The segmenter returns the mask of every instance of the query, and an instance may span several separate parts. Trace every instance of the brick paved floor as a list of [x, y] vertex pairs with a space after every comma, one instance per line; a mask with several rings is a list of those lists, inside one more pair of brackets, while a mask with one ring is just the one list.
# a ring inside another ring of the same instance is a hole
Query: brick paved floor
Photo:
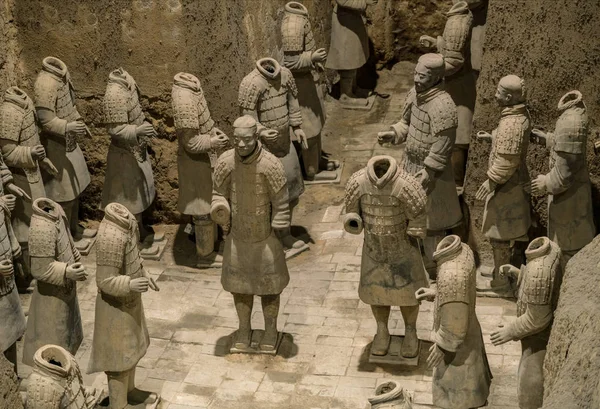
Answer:
[[[165, 409], [208, 408], [214, 409], [243, 408], [278, 409], [351, 409], [368, 407], [367, 398], [373, 394], [377, 385], [389, 379], [397, 380], [407, 389], [414, 392], [416, 407], [431, 406], [431, 372], [424, 367], [429, 343], [423, 342], [419, 368], [371, 365], [367, 362], [368, 348], [376, 328], [369, 306], [359, 301], [357, 291], [363, 238], [345, 233], [341, 223], [343, 184], [339, 186], [309, 186], [294, 217], [294, 225], [303, 226], [304, 238], [311, 241], [311, 250], [288, 262], [291, 280], [282, 295], [279, 325], [285, 336], [278, 356], [228, 355], [229, 337], [237, 326], [237, 318], [231, 295], [221, 288], [219, 270], [196, 270], [185, 266], [193, 256], [193, 244], [176, 240], [175, 250], [169, 248], [162, 262], [146, 262], [147, 269], [157, 280], [161, 290], [144, 294], [143, 299], [152, 344], [139, 366], [137, 383], [143, 388], [161, 393], [163, 401], [159, 407]], [[410, 81], [413, 65], [400, 63], [390, 72], [381, 72], [379, 92], [393, 92], [391, 99], [378, 101], [372, 113], [344, 112], [332, 102], [328, 102], [329, 121], [324, 134], [324, 148], [345, 161], [343, 182], [374, 154], [387, 152], [396, 156], [400, 151], [381, 148], [375, 142], [374, 134], [397, 119]], [[516, 409], [516, 376], [521, 351], [518, 342], [494, 348], [489, 342], [489, 334], [499, 324], [516, 315], [514, 302], [497, 299], [478, 299], [477, 312], [484, 334], [488, 356], [494, 377], [488, 408]], [[81, 368], [86, 368], [89, 360], [96, 292], [93, 254], [85, 260], [91, 278], [78, 287], [85, 339], [77, 355]], [[433, 321], [432, 303], [423, 303], [419, 314], [418, 332], [420, 339], [429, 340]], [[404, 333], [400, 310], [394, 309], [390, 319], [390, 327], [395, 335]], [[85, 375], [85, 382], [100, 387], [107, 387], [104, 374]], [[258, 298], [253, 316], [253, 326], [264, 325]], [[20, 376], [27, 377], [32, 368], [20, 365]], [[176, 227], [166, 227], [172, 240]]]

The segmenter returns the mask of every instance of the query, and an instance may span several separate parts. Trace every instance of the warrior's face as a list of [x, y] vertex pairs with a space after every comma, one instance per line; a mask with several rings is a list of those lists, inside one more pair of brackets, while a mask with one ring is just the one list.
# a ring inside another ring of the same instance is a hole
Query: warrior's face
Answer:
[[256, 128], [234, 128], [234, 142], [236, 151], [240, 156], [245, 157], [251, 154], [254, 150], [256, 146], [258, 137], [256, 133]]
[[512, 100], [512, 96], [508, 91], [503, 88], [502, 87], [498, 86], [497, 91], [495, 95], [495, 98], [499, 106], [503, 107], [506, 106], [511, 105]]
[[439, 80], [433, 73], [431, 70], [421, 63], [417, 63], [414, 73], [414, 83], [416, 92], [422, 92], [434, 86]]

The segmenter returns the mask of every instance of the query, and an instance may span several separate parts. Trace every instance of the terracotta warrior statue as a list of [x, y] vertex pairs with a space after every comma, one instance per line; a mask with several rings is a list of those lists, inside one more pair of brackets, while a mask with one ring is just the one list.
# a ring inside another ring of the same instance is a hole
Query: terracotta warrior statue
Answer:
[[239, 328], [234, 339], [234, 349], [245, 350], [251, 346], [251, 316], [254, 296], [259, 295], [261, 299], [265, 325], [265, 333], [259, 344], [260, 351], [271, 352], [276, 350], [278, 337], [277, 324], [281, 293], [290, 280], [282, 245], [275, 231], [286, 231], [290, 223], [285, 171], [280, 161], [272, 154], [263, 148], [258, 135], [258, 124], [252, 116], [244, 115], [234, 122], [234, 149], [227, 151], [218, 159], [214, 177], [214, 189], [211, 210], [212, 220], [232, 231], [226, 236], [221, 282], [225, 290], [232, 293], [239, 320]]
[[98, 291], [95, 314], [94, 333], [88, 373], [105, 371], [108, 381], [110, 408], [121, 409], [128, 405], [145, 404], [147, 409], [155, 408], [161, 399], [157, 394], [140, 390], [135, 387], [135, 376], [137, 363], [146, 353], [150, 340], [145, 319], [141, 293], [159, 289], [155, 282], [148, 274], [143, 266], [137, 243], [139, 239], [139, 231], [137, 219], [125, 206], [118, 203], [110, 203], [105, 208], [105, 215], [99, 227], [96, 248], [97, 263], [96, 280]]
[[102, 390], [85, 387], [80, 369], [75, 357], [62, 347], [55, 345], [46, 345], [37, 350], [33, 358], [34, 363], [33, 372], [28, 379], [27, 394], [27, 407], [39, 409], [95, 409], [98, 402], [102, 396]]
[[90, 239], [94, 237], [96, 232], [92, 230], [85, 231], [79, 224], [79, 217], [78, 212], [80, 195], [90, 183], [90, 175], [82, 152], [77, 142], [78, 138], [83, 138], [91, 135], [76, 107], [74, 89], [68, 69], [64, 62], [54, 57], [46, 57], [42, 63], [42, 68], [35, 83], [35, 104], [38, 122], [42, 131], [41, 135], [47, 156], [57, 168], [59, 173], [55, 176], [43, 175], [44, 183], [47, 197], [58, 203], [62, 206], [69, 221], [69, 228], [79, 250], [88, 250], [92, 243]]
[[537, 195], [548, 194], [548, 237], [560, 246], [565, 262], [594, 239], [596, 231], [593, 216], [591, 188], [587, 163], [587, 142], [589, 121], [582, 95], [579, 91], [571, 91], [564, 95], [559, 102], [558, 109], [561, 113], [556, 123], [555, 131], [546, 133], [537, 129], [532, 130], [534, 141], [544, 144], [551, 150], [550, 157], [550, 173], [539, 175], [532, 183], [532, 194]]
[[195, 227], [195, 235], [197, 255], [197, 266], [202, 268], [215, 267], [222, 267], [222, 256], [215, 252], [216, 234], [216, 225], [210, 218], [210, 207], [212, 195], [212, 174], [217, 158], [229, 144], [229, 139], [215, 124], [211, 117], [205, 97], [198, 78], [191, 74], [181, 72], [175, 76], [172, 91], [172, 102], [175, 125], [179, 142], [178, 158], [179, 190], [178, 210], [183, 214], [192, 216], [193, 223]]
[[499, 266], [510, 263], [511, 255], [511, 241], [526, 241], [528, 230], [531, 224], [529, 195], [524, 189], [529, 180], [529, 175], [526, 163], [526, 157], [531, 128], [529, 112], [526, 107], [523, 80], [515, 75], [507, 75], [500, 80], [495, 96], [497, 103], [503, 108], [498, 127], [490, 134], [481, 130], [477, 135], [478, 139], [492, 142], [486, 181], [482, 184], [476, 194], [476, 200], [486, 200], [482, 230], [484, 234], [490, 241], [492, 247], [494, 266], [492, 272], [482, 274], [493, 277], [489, 284], [477, 290], [482, 291], [510, 291], [510, 284], [507, 278], [499, 274]]
[[452, 156], [452, 162], [456, 184], [459, 189], [463, 188], [467, 159], [467, 154], [471, 136], [473, 116], [476, 98], [476, 86], [478, 71], [473, 69], [471, 55], [471, 41], [474, 19], [471, 10], [482, 7], [482, 0], [459, 1], [453, 0], [453, 6], [446, 15], [447, 19], [443, 35], [436, 38], [425, 35], [420, 38], [421, 45], [430, 48], [434, 47], [444, 56], [445, 64], [445, 82], [446, 90], [452, 98], [457, 108], [458, 124], [456, 132], [456, 140]]
[[375, 391], [375, 396], [368, 398], [371, 409], [413, 409], [413, 399], [414, 401], [413, 393], [402, 388], [401, 385], [394, 381], [388, 381], [378, 386]]
[[34, 201], [29, 237], [32, 276], [38, 281], [31, 300], [27, 330], [23, 350], [23, 363], [33, 367], [35, 353], [41, 347], [47, 344], [62, 346], [72, 354], [76, 353], [83, 339], [82, 324], [77, 295], [77, 281], [87, 280], [87, 273], [80, 261], [80, 255], [71, 236], [67, 217], [60, 205], [47, 198], [39, 198]]
[[519, 269], [511, 265], [500, 266], [501, 274], [513, 276], [519, 283], [517, 306], [517, 319], [506, 325], [502, 326], [490, 335], [492, 343], [497, 346], [507, 342], [521, 340], [522, 354], [518, 372], [518, 392], [519, 408], [524, 409], [536, 409], [542, 407], [544, 386], [543, 364], [550, 335], [555, 310], [557, 305], [560, 283], [562, 279], [562, 272], [560, 264], [560, 248], [546, 236], [532, 240], [525, 253], [527, 264]]
[[444, 91], [443, 79], [445, 71], [445, 64], [443, 56], [439, 54], [425, 54], [419, 58], [414, 75], [414, 88], [410, 90], [407, 96], [401, 120], [388, 131], [379, 132], [378, 137], [380, 143], [389, 142], [396, 144], [406, 142], [405, 153], [401, 165], [404, 171], [414, 176], [421, 184], [427, 193], [427, 237], [423, 240], [425, 257], [425, 266], [431, 277], [435, 277], [435, 264], [432, 259], [437, 243], [445, 236], [447, 231], [461, 224], [462, 216], [451, 164], [452, 148], [454, 144], [457, 124], [456, 107], [449, 94]]
[[353, 234], [360, 234], [364, 228], [364, 238], [359, 289], [359, 297], [365, 303], [370, 305], [377, 324], [377, 330], [371, 349], [372, 355], [387, 355], [390, 343], [390, 334], [388, 328], [388, 321], [392, 305], [400, 306], [405, 325], [405, 335], [401, 349], [402, 357], [416, 357], [419, 351], [416, 324], [420, 305], [415, 297], [415, 291], [422, 287], [429, 287], [427, 275], [424, 269], [418, 242], [411, 237], [425, 236], [425, 214], [427, 199], [421, 184], [412, 176], [406, 173], [391, 156], [376, 156], [370, 159], [366, 167], [352, 175], [346, 186], [345, 203], [347, 212], [344, 223], [345, 230]]
[[[255, 69], [242, 80], [239, 89], [239, 98], [238, 102], [241, 108], [242, 115], [250, 115], [256, 119], [258, 132], [265, 149], [280, 159], [284, 167], [287, 184], [290, 216], [301, 195], [304, 191], [304, 186], [298, 157], [290, 138], [290, 126], [296, 139], [300, 142], [304, 150], [308, 147], [305, 132], [301, 129], [302, 117], [298, 100], [298, 92], [294, 78], [290, 70], [282, 66], [275, 60], [271, 58], [264, 58], [257, 61]], [[293, 237], [289, 226], [281, 231], [282, 237], [282, 242], [286, 249], [299, 249], [307, 245], [303, 242]]]
[[434, 328], [431, 338], [433, 344], [427, 361], [429, 367], [433, 369], [433, 405], [445, 409], [466, 408], [477, 408], [485, 405], [489, 394], [492, 377], [486, 354], [480, 325], [476, 313], [476, 273], [474, 256], [469, 246], [461, 242], [457, 235], [449, 235], [440, 242], [434, 255], [438, 267], [437, 290], [425, 288], [419, 289], [416, 294], [417, 300], [435, 301]]
[[13, 229], [22, 250], [22, 255], [17, 262], [23, 276], [28, 277], [30, 273], [29, 268], [29, 251], [28, 242], [29, 226], [32, 213], [31, 198], [35, 199], [46, 196], [42, 176], [42, 171], [51, 175], [57, 175], [57, 169], [46, 155], [45, 149], [41, 143], [36, 124], [34, 103], [25, 92], [14, 86], [6, 90], [0, 110], [0, 149], [5, 162], [8, 166], [13, 176], [14, 182], [6, 186], [8, 191], [24, 199], [16, 202], [12, 220]]
[[[149, 140], [156, 136], [156, 131], [146, 119], [140, 104], [138, 87], [134, 79], [124, 69], [120, 68], [110, 73], [103, 104], [106, 127], [111, 138], [111, 143], [108, 151], [107, 164], [102, 195], [102, 208], [113, 202], [119, 203], [126, 207], [138, 220], [142, 240], [151, 233], [142, 225], [142, 212], [150, 206], [155, 196], [154, 180], [150, 161], [147, 150]], [[149, 249], [151, 253], [157, 249]]]
[[297, 86], [298, 96], [302, 117], [302, 128], [307, 137], [308, 149], [302, 151], [301, 155], [307, 180], [333, 180], [338, 176], [333, 172], [322, 172], [322, 170], [334, 170], [340, 163], [336, 161], [328, 161], [322, 157], [321, 140], [321, 133], [326, 117], [323, 102], [322, 89], [319, 85], [319, 72], [323, 71], [322, 63], [326, 60], [327, 54], [324, 48], [317, 49], [315, 43], [308, 12], [305, 6], [300, 3], [293, 1], [286, 4], [281, 29], [282, 40], [284, 55], [283, 65], [292, 72]]
[[365, 23], [365, 18], [364, 14], [367, 6], [376, 4], [378, 0], [335, 0], [332, 16], [331, 40], [330, 47], [325, 67], [332, 70], [337, 70], [340, 76], [340, 102], [344, 108], [366, 108], [369, 104], [366, 92], [357, 88], [356, 83], [357, 70], [363, 66], [369, 58], [369, 41]]
[[16, 197], [5, 192], [6, 187], [11, 184], [13, 180], [12, 175], [3, 161], [0, 154], [0, 176], [1, 180], [0, 187], [0, 315], [3, 321], [0, 327], [0, 350], [13, 365], [17, 374], [17, 349], [16, 342], [26, 331], [26, 321], [16, 287], [13, 260], [21, 256], [21, 248], [13, 231], [11, 223], [11, 216], [16, 204]]

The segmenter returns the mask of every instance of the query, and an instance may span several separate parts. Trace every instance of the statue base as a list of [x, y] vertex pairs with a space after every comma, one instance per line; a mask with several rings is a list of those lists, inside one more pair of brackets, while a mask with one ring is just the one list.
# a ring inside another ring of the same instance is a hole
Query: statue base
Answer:
[[341, 178], [343, 167], [343, 163], [336, 169], [331, 171], [323, 170], [316, 174], [314, 180], [304, 180], [305, 185], [330, 184], [338, 184], [341, 182]]
[[496, 287], [492, 287], [491, 282], [492, 282], [491, 269], [487, 266], [481, 266], [477, 269], [476, 286], [476, 293], [477, 297], [494, 298], [500, 298], [513, 299], [515, 298], [514, 291], [510, 283], [503, 286]]
[[[161, 399], [160, 395], [158, 395], [158, 399], [153, 403], [149, 404], [142, 403], [136, 404], [127, 404], [124, 409], [156, 409], [160, 403]], [[101, 401], [97, 406], [99, 408], [110, 408], [110, 401], [109, 397], [107, 397]]]
[[310, 246], [306, 243], [301, 247], [299, 248], [293, 248], [287, 249], [285, 250], [285, 254], [286, 260], [288, 260], [294, 257], [307, 250], [309, 250]]
[[376, 96], [377, 95], [371, 95], [365, 99], [367, 100], [367, 105], [360, 105], [349, 103], [344, 103], [344, 102], [340, 100], [338, 101], [340, 105], [343, 109], [354, 110], [359, 110], [370, 111], [373, 107]]
[[165, 236], [164, 232], [156, 232], [155, 234], [147, 236], [145, 240], [140, 244], [140, 255], [143, 259], [148, 260], [160, 260], [165, 249], [168, 241]]
[[270, 355], [275, 356], [281, 344], [283, 336], [283, 332], [278, 332], [278, 335], [276, 343], [275, 348], [272, 350], [265, 351], [260, 349], [259, 343], [263, 336], [265, 330], [252, 330], [250, 346], [247, 348], [237, 348], [233, 345], [230, 349], [230, 354], [251, 354]]
[[86, 256], [90, 254], [92, 248], [95, 243], [97, 234], [97, 230], [95, 229], [82, 228], [81, 234], [77, 234], [77, 238], [74, 238], [74, 242], [75, 246], [79, 252], [82, 256]]
[[419, 358], [421, 350], [421, 341], [419, 340], [418, 352], [416, 356], [412, 358], [403, 357], [401, 354], [401, 349], [404, 338], [404, 336], [391, 335], [390, 343], [387, 355], [374, 355], [369, 353], [368, 363], [379, 364], [400, 365], [417, 367], [419, 363]]

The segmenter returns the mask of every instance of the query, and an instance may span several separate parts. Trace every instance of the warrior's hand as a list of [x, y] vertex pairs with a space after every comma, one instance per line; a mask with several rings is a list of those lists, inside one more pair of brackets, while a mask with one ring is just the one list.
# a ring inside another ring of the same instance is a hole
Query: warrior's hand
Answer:
[[530, 192], [533, 196], [541, 196], [547, 194], [546, 176], [540, 173], [537, 178], [530, 182], [525, 188], [525, 190]]
[[46, 157], [40, 163], [40, 167], [44, 169], [46, 172], [52, 176], [57, 176], [58, 174], [58, 170], [50, 160], [50, 159]]
[[493, 138], [492, 134], [489, 133], [485, 131], [479, 131], [476, 136], [478, 141], [491, 142], [492, 142]]
[[295, 129], [294, 132], [298, 142], [301, 144], [303, 150], [307, 150], [309, 148], [308, 143], [308, 141], [306, 135], [302, 129]]
[[131, 291], [140, 293], [147, 292], [150, 285], [149, 283], [149, 279], [146, 277], [139, 277], [141, 278], [137, 278], [130, 280], [129, 286]]
[[43, 146], [44, 145], [37, 145], [32, 148], [31, 149], [31, 156], [34, 161], [39, 161], [37, 162], [44, 160], [46, 157], [46, 152]]
[[415, 174], [414, 177], [421, 185], [427, 194], [429, 194], [433, 187], [435, 180], [433, 176], [433, 172], [426, 167]]
[[386, 143], [394, 143], [396, 137], [396, 133], [394, 131], [390, 130], [391, 131], [386, 131], [378, 132], [377, 136], [378, 142], [380, 145]]
[[478, 200], [482, 201], [486, 199], [488, 195], [494, 191], [495, 189], [495, 183], [487, 179], [480, 187], [477, 192], [476, 195], [476, 200]]
[[264, 140], [267, 144], [276, 142], [279, 136], [279, 132], [277, 130], [273, 129], [265, 128], [260, 133], [260, 138]]
[[87, 278], [87, 274], [84, 267], [81, 262], [76, 262], [66, 267], [65, 274], [66, 278], [75, 281], [85, 281]]
[[16, 198], [15, 196], [11, 194], [8, 194], [1, 197], [0, 200], [4, 201], [4, 202], [8, 208], [11, 212], [14, 210], [16, 203]]
[[442, 363], [444, 359], [444, 352], [439, 348], [437, 344], [434, 344], [429, 348], [430, 354], [427, 359], [428, 368], [431, 369], [436, 367]]
[[509, 277], [517, 280], [520, 273], [520, 269], [516, 267], [509, 264], [506, 264], [499, 267], [499, 273], [501, 277]]
[[325, 49], [324, 48], [320, 48], [318, 49], [312, 53], [311, 58], [312, 62], [315, 63], [320, 63], [325, 61], [327, 57], [327, 53]]
[[73, 134], [78, 137], [84, 137], [87, 132], [87, 128], [85, 124], [81, 121], [73, 121], [66, 124], [66, 133], [69, 134]]
[[3, 259], [5, 260], [0, 261], [0, 276], [8, 277], [12, 276], [14, 272], [14, 268], [11, 260]]
[[535, 128], [531, 130], [530, 136], [530, 140], [532, 143], [541, 145], [546, 146], [547, 142], [547, 137], [548, 137], [547, 133], [539, 129]]
[[222, 150], [227, 148], [230, 142], [228, 136], [222, 131], [218, 127], [214, 127], [211, 131], [211, 147], [218, 150]]
[[152, 124], [148, 123], [149, 122], [144, 122], [144, 123], [137, 127], [136, 130], [136, 136], [139, 138], [151, 139], [157, 136], [157, 133]]
[[31, 202], [31, 198], [24, 190], [12, 183], [10, 183], [5, 186], [7, 190], [14, 194], [14, 195], [18, 196], [26, 201]]
[[416, 298], [419, 302], [424, 300], [426, 301], [433, 302], [435, 299], [437, 293], [435, 289], [429, 288], [420, 288], [415, 292], [415, 296]]
[[427, 48], [431, 48], [435, 47], [437, 43], [437, 39], [433, 37], [426, 35], [422, 35], [419, 39], [419, 43], [422, 47]]
[[509, 332], [508, 329], [501, 324], [496, 331], [492, 332], [490, 337], [491, 339], [492, 344], [496, 346], [512, 341], [512, 337]]

